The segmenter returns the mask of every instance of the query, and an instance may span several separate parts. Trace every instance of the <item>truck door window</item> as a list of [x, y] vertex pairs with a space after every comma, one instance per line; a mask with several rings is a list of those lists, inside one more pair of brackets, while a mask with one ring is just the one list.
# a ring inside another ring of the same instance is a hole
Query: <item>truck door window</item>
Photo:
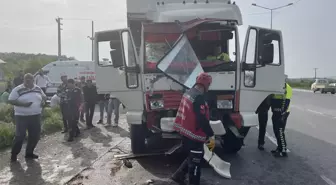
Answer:
[[101, 66], [111, 66], [112, 64], [112, 60], [111, 62], [110, 56], [109, 54], [111, 49], [110, 48], [110, 43], [109, 41], [105, 41], [103, 42], [99, 42], [98, 49], [98, 64]]
[[[245, 55], [246, 59], [245, 60], [246, 64], [255, 64], [256, 58], [256, 53], [257, 35], [257, 30], [253, 29], [251, 29], [249, 33], [247, 46], [246, 57]], [[255, 69], [253, 70], [244, 70], [244, 85], [247, 87], [254, 87], [255, 85], [255, 81], [256, 73]]]
[[[135, 48], [133, 48], [132, 40], [130, 36], [128, 31], [124, 31], [121, 36], [122, 36], [123, 49], [124, 53], [125, 62], [127, 67], [137, 67], [136, 58]], [[137, 88], [139, 84], [137, 83], [139, 82], [138, 75], [136, 72], [127, 72], [126, 75], [126, 84], [128, 88]]]

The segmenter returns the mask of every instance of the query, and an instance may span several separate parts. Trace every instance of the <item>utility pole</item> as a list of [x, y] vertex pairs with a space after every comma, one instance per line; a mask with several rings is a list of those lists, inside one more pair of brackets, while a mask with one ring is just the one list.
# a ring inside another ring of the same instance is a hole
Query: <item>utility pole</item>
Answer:
[[314, 79], [318, 78], [317, 77], [317, 69], [319, 68], [313, 68], [314, 70]]
[[90, 31], [92, 31], [91, 35], [92, 47], [92, 61], [94, 61], [94, 21], [92, 20], [91, 24], [92, 22], [92, 30]]
[[61, 32], [62, 28], [61, 27], [62, 23], [61, 22], [62, 18], [58, 17], [57, 19], [56, 17], [56, 21], [58, 26], [58, 60], [61, 60], [61, 55], [62, 57], [61, 50]]
[[258, 5], [255, 3], [254, 3], [251, 5], [257, 7], [268, 10], [271, 12], [271, 28], [272, 30], [273, 18], [273, 11], [276, 10], [287, 7], [291, 6], [295, 3], [290, 3], [286, 5], [277, 7], [275, 8], [270, 8]]

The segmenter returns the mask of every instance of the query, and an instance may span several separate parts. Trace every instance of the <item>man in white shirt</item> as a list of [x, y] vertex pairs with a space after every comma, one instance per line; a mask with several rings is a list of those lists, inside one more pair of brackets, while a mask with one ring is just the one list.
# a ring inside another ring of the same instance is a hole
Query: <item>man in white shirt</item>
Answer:
[[46, 100], [46, 96], [40, 87], [34, 84], [34, 76], [28, 72], [24, 77], [24, 83], [14, 88], [11, 92], [8, 99], [8, 103], [14, 105], [14, 110], [16, 129], [15, 138], [13, 142], [11, 160], [13, 162], [17, 161], [17, 156], [20, 152], [26, 135], [26, 131], [28, 130], [28, 140], [26, 148], [26, 153], [25, 157], [28, 159], [36, 159], [39, 157], [33, 153], [36, 146], [40, 138], [41, 126], [41, 118], [42, 108]]
[[42, 70], [40, 70], [38, 74], [36, 76], [34, 80], [36, 85], [40, 87], [43, 91], [45, 93], [46, 93], [46, 89], [48, 85], [50, 82], [50, 80], [48, 76], [46, 74], [45, 76]]

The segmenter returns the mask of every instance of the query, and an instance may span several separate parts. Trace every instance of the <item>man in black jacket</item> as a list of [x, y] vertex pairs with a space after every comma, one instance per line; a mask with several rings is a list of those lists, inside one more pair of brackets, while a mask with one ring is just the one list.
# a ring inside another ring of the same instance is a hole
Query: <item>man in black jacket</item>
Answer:
[[83, 87], [83, 91], [85, 106], [85, 112], [87, 129], [92, 129], [90, 128], [94, 127], [92, 121], [94, 113], [95, 106], [97, 97], [97, 87], [92, 84], [92, 80], [87, 80], [87, 82], [85, 86]]
[[73, 141], [73, 137], [75, 137], [79, 135], [80, 131], [78, 127], [79, 113], [79, 109], [81, 102], [81, 98], [82, 94], [80, 89], [77, 87], [75, 87], [75, 81], [72, 79], [68, 79], [67, 83], [66, 96], [65, 102], [66, 106], [66, 117], [68, 125], [69, 132], [69, 136], [68, 140], [69, 142]]

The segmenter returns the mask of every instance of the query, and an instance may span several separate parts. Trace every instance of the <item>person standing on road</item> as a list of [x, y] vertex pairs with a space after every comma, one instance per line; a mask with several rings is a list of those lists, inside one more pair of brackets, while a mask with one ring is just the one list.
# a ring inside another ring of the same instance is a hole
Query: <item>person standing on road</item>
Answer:
[[26, 131], [28, 130], [28, 142], [26, 148], [26, 153], [25, 158], [32, 159], [37, 159], [38, 155], [34, 154], [34, 150], [40, 138], [41, 126], [41, 116], [42, 108], [46, 100], [46, 96], [40, 87], [34, 85], [34, 78], [32, 74], [28, 73], [24, 77], [24, 83], [14, 88], [10, 94], [8, 99], [8, 103], [14, 105], [14, 111], [16, 128], [15, 137], [12, 148], [11, 155], [11, 161], [13, 162], [17, 161], [17, 156], [20, 152], [26, 135]]
[[271, 151], [274, 156], [277, 157], [287, 157], [287, 145], [285, 135], [285, 130], [287, 119], [289, 115], [289, 109], [290, 99], [292, 96], [292, 90], [290, 86], [286, 83], [285, 84], [285, 94], [274, 94], [271, 100], [271, 107], [273, 114], [272, 116], [273, 126], [274, 133], [277, 140], [277, 145], [278, 145], [276, 149]]
[[92, 84], [92, 80], [87, 80], [87, 84], [83, 87], [83, 92], [85, 105], [85, 109], [86, 121], [87, 129], [90, 129], [94, 127], [93, 123], [92, 122], [94, 114], [95, 107], [97, 96], [97, 87]]
[[258, 145], [258, 149], [260, 150], [264, 150], [265, 138], [266, 130], [268, 119], [268, 112], [270, 108], [271, 104], [272, 95], [268, 95], [259, 106], [256, 111], [255, 113], [258, 114], [259, 128]]
[[45, 94], [46, 92], [47, 87], [50, 82], [50, 80], [48, 76], [46, 74], [45, 76], [43, 70], [40, 70], [38, 74], [36, 75], [34, 81], [35, 79], [35, 84], [38, 86], [42, 89]]
[[214, 133], [210, 125], [209, 120], [209, 108], [205, 100], [204, 93], [206, 93], [212, 81], [212, 77], [206, 73], [201, 73], [198, 77], [197, 75], [196, 83], [193, 88], [192, 88], [183, 95], [177, 114], [174, 125], [174, 129], [182, 135], [182, 142], [184, 150], [189, 153], [188, 157], [181, 165], [173, 175], [171, 179], [178, 183], [184, 184], [185, 177], [188, 172], [189, 176], [189, 185], [200, 185], [201, 167], [201, 161], [204, 154], [203, 145], [208, 141], [207, 145], [211, 152], [215, 146], [215, 140]]
[[[80, 120], [81, 122], [85, 122], [84, 115], [85, 117], [85, 106], [84, 99], [83, 99], [80, 111]], [[79, 89], [80, 87], [80, 89], [82, 93], [82, 97], [84, 97], [83, 94], [83, 88], [86, 84], [85, 80], [85, 76], [81, 76], [80, 81], [77, 86]]]
[[97, 124], [103, 124], [104, 116], [104, 110], [105, 110], [107, 115], [109, 114], [108, 111], [108, 107], [110, 96], [109, 94], [99, 94], [98, 97], [99, 101], [100, 117], [99, 122], [98, 120]]
[[16, 87], [22, 84], [23, 83], [23, 79], [24, 75], [23, 70], [20, 70], [17, 77], [14, 78], [13, 83], [14, 87]]
[[119, 99], [115, 98], [117, 97], [112, 96], [111, 95], [108, 103], [108, 107], [107, 122], [108, 125], [111, 125], [112, 114], [113, 111], [114, 113], [114, 123], [112, 125], [114, 127], [118, 127], [119, 119], [119, 108], [121, 103], [120, 103]]
[[57, 91], [57, 95], [60, 99], [60, 107], [62, 116], [63, 124], [64, 127], [62, 133], [67, 133], [68, 131], [68, 125], [66, 117], [66, 107], [65, 100], [66, 96], [67, 82], [67, 75], [65, 74], [61, 74], [61, 78], [62, 84], [58, 87]]
[[68, 125], [69, 133], [68, 142], [74, 141], [73, 140], [73, 138], [79, 136], [80, 132], [78, 125], [79, 117], [79, 110], [82, 99], [82, 94], [81, 90], [77, 87], [75, 87], [75, 81], [72, 79], [68, 79], [67, 82], [66, 97], [65, 101], [66, 107], [66, 111], [67, 115], [66, 116]]

